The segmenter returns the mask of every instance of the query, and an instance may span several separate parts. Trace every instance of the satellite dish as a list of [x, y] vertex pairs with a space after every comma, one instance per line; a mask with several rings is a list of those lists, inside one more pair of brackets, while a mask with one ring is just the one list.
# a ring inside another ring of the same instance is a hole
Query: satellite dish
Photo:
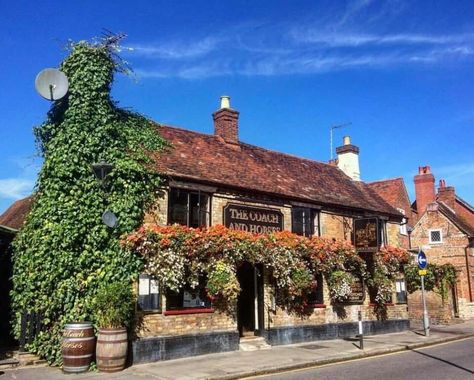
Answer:
[[110, 210], [106, 210], [103, 214], [102, 216], [102, 220], [104, 224], [111, 228], [115, 228], [116, 227], [118, 223], [118, 219], [115, 214], [111, 211]]
[[69, 85], [67, 77], [64, 73], [57, 69], [52, 68], [48, 68], [41, 71], [37, 76], [35, 80], [35, 87], [38, 93], [44, 98], [51, 101], [60, 99], [65, 96], [68, 90]]

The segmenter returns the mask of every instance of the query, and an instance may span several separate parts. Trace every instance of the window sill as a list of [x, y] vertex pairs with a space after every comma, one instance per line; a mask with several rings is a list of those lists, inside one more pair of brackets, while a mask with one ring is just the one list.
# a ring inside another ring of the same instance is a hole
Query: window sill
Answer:
[[168, 310], [163, 312], [163, 315], [167, 316], [174, 315], [179, 315], [198, 314], [209, 313], [213, 313], [216, 311], [212, 308], [184, 308], [186, 309]]
[[162, 311], [159, 309], [153, 309], [151, 310], [137, 310], [137, 314], [138, 313], [142, 315], [155, 314], [162, 314]]
[[324, 304], [316, 303], [314, 304], [309, 304], [308, 306], [315, 309], [325, 309], [327, 306]]
[[[386, 302], [385, 305], [388, 306], [395, 306], [395, 304], [391, 302]], [[378, 305], [377, 303], [371, 303], [368, 305], [374, 307]]]

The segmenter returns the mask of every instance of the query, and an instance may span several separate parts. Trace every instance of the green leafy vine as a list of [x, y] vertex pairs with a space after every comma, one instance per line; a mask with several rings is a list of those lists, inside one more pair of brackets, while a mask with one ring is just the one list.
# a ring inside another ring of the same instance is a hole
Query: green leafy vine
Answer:
[[[139, 226], [159, 184], [159, 177], [153, 169], [149, 152], [161, 149], [164, 143], [157, 133], [158, 126], [137, 113], [120, 109], [111, 98], [110, 93], [115, 73], [124, 71], [116, 54], [120, 38], [109, 38], [96, 43], [82, 42], [71, 44], [70, 54], [59, 67], [69, 79], [69, 91], [65, 97], [53, 103], [45, 123], [35, 129], [36, 142], [44, 160], [36, 185], [33, 207], [15, 241], [13, 255], [14, 266], [12, 299], [14, 314], [13, 324], [16, 337], [20, 331], [20, 312], [25, 311], [41, 313], [45, 329], [28, 348], [53, 363], [60, 364], [60, 332], [66, 322], [95, 319], [91, 306], [100, 284], [116, 282], [132, 284], [143, 263], [139, 256], [124, 252], [119, 243], [119, 237]], [[103, 159], [114, 165], [106, 189], [100, 187], [91, 170], [91, 164]], [[102, 224], [101, 215], [108, 208], [120, 218], [117, 228], [111, 229]]]

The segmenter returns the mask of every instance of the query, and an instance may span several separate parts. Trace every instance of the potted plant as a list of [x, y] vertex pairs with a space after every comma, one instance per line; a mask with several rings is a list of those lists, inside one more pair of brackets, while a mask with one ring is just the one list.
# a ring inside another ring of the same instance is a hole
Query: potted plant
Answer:
[[126, 361], [128, 344], [127, 327], [130, 323], [133, 312], [133, 296], [131, 286], [128, 282], [116, 283], [102, 285], [98, 290], [94, 302], [94, 311], [98, 328], [98, 335], [96, 349], [96, 356], [97, 366], [100, 371], [107, 372], [116, 372], [124, 369]]

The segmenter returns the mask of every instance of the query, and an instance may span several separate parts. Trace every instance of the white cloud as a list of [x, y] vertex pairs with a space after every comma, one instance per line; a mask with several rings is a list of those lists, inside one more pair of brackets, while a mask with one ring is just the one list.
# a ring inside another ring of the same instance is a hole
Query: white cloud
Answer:
[[206, 37], [202, 39], [194, 41], [169, 41], [165, 43], [159, 42], [155, 44], [139, 44], [127, 46], [128, 51], [140, 56], [151, 58], [170, 59], [187, 59], [199, 57], [207, 54], [216, 49], [220, 41], [220, 40], [214, 37]]
[[360, 47], [370, 45], [439, 45], [466, 43], [470, 43], [474, 42], [474, 34], [435, 35], [407, 33], [391, 34], [358, 33], [342, 32], [325, 32], [324, 30], [311, 28], [299, 28], [290, 31], [290, 35], [296, 43], [314, 44], [323, 45], [320, 47]]
[[[139, 77], [161, 79], [170, 78], [197, 79], [222, 76], [240, 75], [245, 76], [268, 76], [302, 74], [315, 74], [333, 71], [360, 69], [381, 69], [402, 66], [440, 65], [447, 63], [463, 62], [474, 54], [474, 33], [435, 34], [402, 30], [385, 32], [387, 20], [402, 8], [398, 0], [381, 3], [374, 0], [359, 0], [349, 3], [345, 9], [339, 8], [339, 18], [335, 16], [325, 21], [321, 18], [303, 22], [262, 23], [254, 22], [230, 26], [216, 37], [212, 35], [197, 38], [168, 40], [164, 43], [144, 43], [133, 45], [133, 53], [138, 61], [134, 63]], [[377, 15], [385, 15], [378, 19], [376, 26], [356, 20], [371, 14], [373, 20], [377, 20]], [[341, 25], [337, 25], [337, 20], [344, 21]]]
[[34, 181], [29, 179], [21, 178], [8, 178], [6, 179], [0, 179], [0, 197], [10, 199], [20, 199], [30, 195], [33, 189], [34, 185]]

